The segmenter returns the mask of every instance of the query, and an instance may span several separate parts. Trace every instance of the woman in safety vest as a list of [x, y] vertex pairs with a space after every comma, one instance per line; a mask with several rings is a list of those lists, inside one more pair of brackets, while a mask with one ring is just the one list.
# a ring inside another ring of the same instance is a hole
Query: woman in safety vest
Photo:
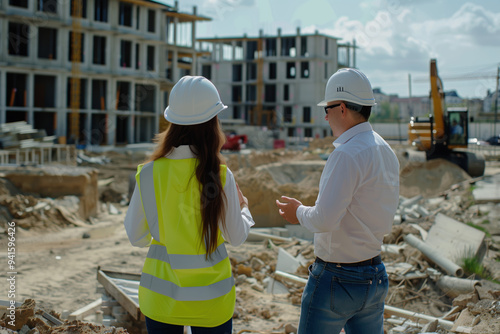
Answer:
[[224, 165], [220, 151], [225, 141], [225, 137], [219, 125], [217, 114], [228, 107], [221, 102], [217, 88], [206, 78], [198, 76], [184, 76], [173, 88], [169, 97], [169, 104], [164, 113], [165, 119], [171, 123], [167, 130], [157, 136], [157, 146], [147, 163], [138, 166], [136, 184], [124, 222], [129, 239], [133, 246], [149, 248], [142, 272], [139, 290], [139, 303], [141, 311], [145, 316], [148, 333], [183, 333], [183, 326], [190, 326], [193, 334], [207, 333], [228, 334], [232, 333], [232, 317], [235, 305], [235, 286], [230, 263], [224, 242], [237, 246], [246, 240], [250, 227], [254, 225], [253, 219], [248, 209], [248, 202], [239, 189], [231, 171]]

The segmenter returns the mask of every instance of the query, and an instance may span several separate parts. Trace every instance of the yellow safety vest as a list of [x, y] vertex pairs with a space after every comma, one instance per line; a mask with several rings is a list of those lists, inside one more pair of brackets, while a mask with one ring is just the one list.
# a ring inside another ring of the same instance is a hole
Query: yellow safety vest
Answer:
[[[201, 235], [200, 184], [194, 174], [198, 159], [173, 159], [161, 158], [144, 165], [139, 165], [136, 177], [149, 230], [153, 238], [142, 272], [139, 290], [139, 303], [141, 311], [145, 316], [157, 321], [171, 324], [204, 327], [215, 327], [228, 321], [233, 315], [235, 303], [235, 288], [229, 259], [220, 230], [218, 234], [218, 247], [209, 260], [205, 259], [206, 249]], [[221, 164], [221, 182], [225, 184], [227, 167]]]

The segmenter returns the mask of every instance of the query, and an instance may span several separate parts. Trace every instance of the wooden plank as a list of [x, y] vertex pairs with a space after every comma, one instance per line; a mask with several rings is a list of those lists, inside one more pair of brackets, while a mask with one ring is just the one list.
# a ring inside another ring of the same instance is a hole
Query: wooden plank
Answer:
[[68, 316], [68, 320], [70, 321], [75, 320], [83, 320], [83, 318], [89, 315], [94, 313], [101, 308], [102, 303], [102, 299], [98, 297], [98, 299], [75, 311]]
[[99, 269], [97, 279], [103, 286], [110, 295], [118, 301], [118, 302], [134, 319], [139, 320], [141, 319], [141, 314], [138, 303], [136, 303], [116, 285], [106, 273]]

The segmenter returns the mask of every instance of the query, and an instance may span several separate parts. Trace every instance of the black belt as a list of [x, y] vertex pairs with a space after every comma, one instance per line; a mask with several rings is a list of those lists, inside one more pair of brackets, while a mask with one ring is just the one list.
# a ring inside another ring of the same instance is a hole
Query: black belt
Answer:
[[328, 262], [323, 260], [318, 257], [316, 258], [321, 262], [323, 262], [335, 265], [339, 267], [347, 267], [360, 266], [377, 265], [382, 263], [381, 257], [382, 256], [378, 255], [370, 259], [358, 262], [350, 263], [344, 263]]

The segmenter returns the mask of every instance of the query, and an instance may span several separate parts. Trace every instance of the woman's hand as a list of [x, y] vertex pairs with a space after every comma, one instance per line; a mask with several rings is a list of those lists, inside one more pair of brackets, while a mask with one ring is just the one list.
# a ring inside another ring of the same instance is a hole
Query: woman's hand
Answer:
[[236, 184], [238, 195], [239, 200], [240, 204], [240, 209], [243, 209], [243, 207], [248, 207], [248, 200], [242, 193], [237, 182], [236, 183]]

